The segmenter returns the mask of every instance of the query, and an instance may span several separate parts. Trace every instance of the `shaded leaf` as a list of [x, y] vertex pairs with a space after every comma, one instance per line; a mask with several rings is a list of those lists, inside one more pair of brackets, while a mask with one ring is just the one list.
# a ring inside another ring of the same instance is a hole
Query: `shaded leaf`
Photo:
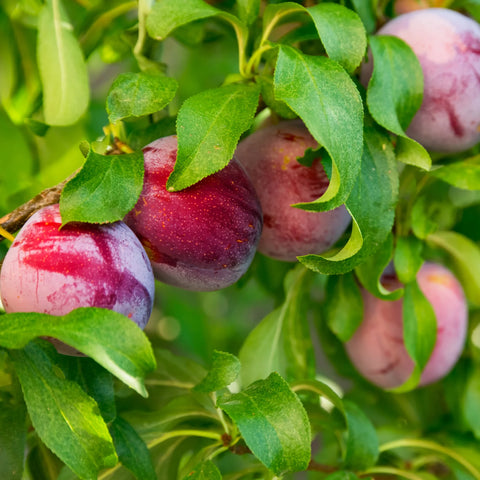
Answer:
[[97, 478], [99, 470], [117, 464], [117, 458], [111, 437], [95, 402], [75, 383], [65, 379], [62, 371], [56, 364], [56, 353], [53, 347], [47, 344], [31, 342], [22, 350], [10, 350], [22, 388], [30, 417], [34, 427], [41, 439], [52, 451], [82, 479], [93, 480]]
[[[395, 215], [395, 209], [398, 198], [398, 177], [395, 158], [388, 137], [372, 127], [366, 127], [365, 132], [365, 147], [363, 153], [360, 175], [346, 203], [353, 220], [351, 237], [344, 247], [332, 256], [308, 255], [299, 257], [300, 262], [309, 268], [320, 273], [329, 274], [339, 274], [348, 272], [358, 265], [367, 257], [373, 254], [383, 243], [391, 231]], [[376, 215], [371, 215], [374, 210]]]
[[427, 242], [431, 245], [444, 250], [450, 255], [456, 268], [456, 272], [460, 279], [466, 295], [469, 301], [476, 306], [480, 306], [480, 248], [475, 242], [459, 233], [451, 231], [439, 231], [433, 234], [427, 236]]
[[307, 270], [300, 266], [287, 275], [285, 283], [286, 298], [283, 305], [266, 316], [250, 333], [241, 348], [239, 355], [241, 366], [241, 379], [242, 385], [246, 386], [256, 380], [263, 379], [274, 371], [288, 379], [310, 378], [314, 373], [314, 356], [306, 312], [308, 302], [306, 298], [310, 278]]
[[326, 320], [330, 328], [342, 342], [348, 341], [354, 333], [362, 321], [363, 317], [363, 302], [361, 293], [353, 275], [351, 274], [343, 274], [345, 275], [330, 276], [327, 283], [326, 294], [325, 314]]
[[373, 295], [378, 298], [386, 300], [395, 300], [403, 297], [403, 289], [401, 288], [391, 291], [387, 290], [381, 283], [381, 277], [392, 258], [393, 252], [393, 235], [390, 234], [382, 245], [377, 249], [375, 253], [366, 259], [365, 261], [355, 268], [355, 274], [360, 281], [363, 287]]
[[430, 175], [431, 175], [458, 188], [469, 190], [480, 190], [480, 154], [465, 160], [459, 161], [431, 170]]
[[216, 466], [212, 461], [208, 460], [208, 461], [203, 462], [193, 469], [188, 475], [184, 477], [184, 480], [221, 480], [222, 477], [220, 472]]
[[113, 440], [118, 457], [121, 463], [133, 473], [138, 480], [156, 480], [157, 478], [149, 451], [145, 443], [131, 425], [121, 417], [117, 417], [111, 425], [109, 429]]

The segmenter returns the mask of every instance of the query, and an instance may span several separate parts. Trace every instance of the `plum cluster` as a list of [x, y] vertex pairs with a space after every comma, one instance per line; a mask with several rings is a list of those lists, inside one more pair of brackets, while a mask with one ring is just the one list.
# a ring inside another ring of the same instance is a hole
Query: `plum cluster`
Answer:
[[98, 307], [111, 309], [126, 315], [143, 328], [151, 315], [154, 295], [154, 279], [188, 290], [208, 291], [224, 288], [236, 282], [248, 269], [257, 250], [276, 259], [294, 261], [298, 255], [323, 252], [336, 242], [350, 222], [350, 217], [343, 206], [331, 212], [311, 213], [290, 207], [294, 203], [311, 201], [322, 195], [330, 182], [318, 157], [310, 168], [296, 161], [309, 149], [318, 146], [304, 125], [298, 120], [270, 126], [255, 133], [241, 142], [234, 157], [224, 169], [179, 192], [167, 191], [166, 184], [177, 159], [177, 137], [173, 136], [160, 138], [143, 148], [145, 172], [143, 189], [136, 205], [122, 221], [104, 225], [72, 223], [63, 226], [58, 204], [44, 208], [33, 215], [20, 231], [7, 254], [0, 275], [1, 299], [7, 312], [33, 311], [55, 315], [63, 315], [78, 307]]
[[[7, 312], [34, 311], [61, 316], [78, 307], [89, 306], [108, 308], [124, 314], [143, 328], [151, 315], [156, 279], [187, 290], [210, 291], [232, 286], [247, 271], [257, 251], [276, 260], [292, 262], [302, 255], [323, 253], [333, 247], [347, 231], [352, 219], [344, 205], [327, 212], [312, 212], [295, 208], [295, 204], [314, 201], [323, 195], [329, 184], [317, 142], [299, 118], [264, 126], [240, 141], [233, 158], [225, 168], [190, 187], [178, 192], [167, 191], [166, 185], [177, 158], [177, 136], [162, 137], [143, 148], [145, 174], [143, 189], [136, 205], [122, 221], [106, 225], [71, 223], [63, 226], [58, 204], [39, 210], [24, 226], [6, 255], [0, 275], [1, 299]], [[424, 73], [425, 87], [423, 103], [406, 133], [433, 151], [457, 152], [471, 147], [480, 141], [480, 26], [472, 20], [451, 10], [433, 8], [415, 11], [397, 17], [382, 28], [377, 34], [398, 36], [409, 44], [418, 57]], [[407, 380], [414, 367], [405, 347], [403, 336], [402, 300], [385, 302], [363, 290], [364, 321], [346, 346], [347, 353], [362, 375], [381, 388], [394, 388]], [[462, 351], [467, 327], [467, 303], [461, 287], [451, 272], [440, 265], [425, 262], [417, 275], [418, 284], [435, 311], [438, 329], [435, 349], [421, 377], [421, 385], [438, 380], [450, 370]], [[371, 72], [366, 65], [361, 76], [366, 83]], [[307, 164], [298, 160], [309, 152]]]

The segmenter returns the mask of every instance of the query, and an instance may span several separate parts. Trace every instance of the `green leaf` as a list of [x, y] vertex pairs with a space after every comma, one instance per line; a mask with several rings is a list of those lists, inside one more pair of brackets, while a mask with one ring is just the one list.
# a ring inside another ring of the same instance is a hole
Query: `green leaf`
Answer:
[[376, 462], [378, 455], [378, 438], [374, 427], [370, 421], [359, 407], [351, 401], [344, 400], [344, 413], [348, 428], [348, 435], [346, 443], [346, 451], [344, 461], [344, 466], [349, 469], [356, 470], [364, 469], [371, 466]]
[[311, 450], [310, 446], [311, 438], [310, 424], [305, 409], [296, 394], [292, 392], [285, 380], [278, 373], [273, 373], [266, 379], [257, 381], [239, 393], [220, 397], [218, 404], [232, 419], [238, 427], [247, 445], [258, 459], [268, 468], [277, 474], [289, 471], [301, 471], [307, 468], [310, 458]]
[[469, 190], [480, 190], [480, 155], [477, 155], [464, 160], [459, 161], [431, 170], [429, 174], [458, 188]]
[[327, 284], [326, 293], [325, 316], [327, 322], [330, 328], [342, 342], [348, 341], [354, 333], [362, 321], [363, 317], [363, 303], [362, 296], [353, 274], [343, 274], [345, 275], [329, 276]]
[[231, 160], [240, 137], [252, 124], [259, 97], [259, 90], [257, 86], [236, 84], [232, 84], [213, 89], [204, 91], [186, 100], [179, 111], [177, 119], [178, 151], [175, 167], [168, 180], [167, 187], [170, 191], [181, 190], [224, 168]]
[[188, 475], [184, 477], [184, 480], [221, 480], [222, 478], [221, 473], [213, 462], [208, 460], [196, 466]]
[[288, 379], [311, 378], [315, 371], [314, 364], [314, 355], [306, 313], [308, 302], [306, 298], [310, 279], [308, 272], [304, 267], [298, 266], [287, 275], [285, 282], [286, 297], [283, 304], [264, 318], [250, 333], [241, 348], [239, 356], [242, 367], [241, 372], [241, 382], [245, 387], [256, 380], [263, 379], [274, 371]]
[[82, 479], [93, 480], [97, 478], [99, 470], [116, 465], [117, 459], [111, 437], [94, 400], [90, 397], [75, 383], [65, 379], [63, 372], [56, 364], [57, 353], [49, 344], [32, 342], [23, 349], [10, 351], [22, 388], [30, 417], [36, 431], [44, 443], [67, 465]]
[[310, 391], [330, 401], [339, 411], [343, 415], [346, 427], [343, 466], [348, 469], [357, 470], [363, 470], [375, 464], [379, 455], [379, 444], [377, 434], [375, 428], [369, 419], [357, 405], [349, 400], [344, 400], [327, 385], [317, 380], [311, 380], [298, 382], [291, 387], [298, 391]]
[[242, 31], [242, 35], [247, 36], [248, 34], [246, 27], [237, 17], [212, 6], [202, 0], [175, 0], [175, 3], [168, 0], [157, 0], [153, 5], [147, 17], [146, 25], [147, 31], [150, 36], [158, 40], [163, 40], [176, 29], [191, 22], [216, 16], [225, 20], [232, 24], [236, 30]]
[[38, 313], [13, 313], [0, 316], [0, 345], [13, 349], [23, 348], [32, 340], [37, 337], [53, 337], [75, 348], [93, 359], [143, 396], [148, 396], [143, 381], [147, 372], [155, 369], [155, 362], [149, 341], [141, 329], [133, 322], [122, 314], [107, 309], [93, 308], [78, 308], [64, 316], [54, 316]]
[[238, 13], [239, 18], [247, 25], [254, 23], [258, 16], [260, 11], [261, 0], [237, 0], [236, 4], [237, 4]]
[[398, 136], [397, 143], [397, 157], [400, 161], [428, 170], [431, 165], [431, 160], [427, 151], [418, 143], [406, 136], [405, 130], [410, 123], [421, 104], [423, 95], [423, 75], [421, 67], [417, 58], [409, 46], [397, 37], [379, 35], [370, 37], [370, 47], [372, 51], [374, 64], [373, 73], [368, 85], [367, 94], [367, 105], [372, 116], [379, 124]]
[[137, 479], [146, 480], [156, 480], [157, 478], [149, 451], [145, 443], [131, 425], [121, 417], [117, 417], [111, 425], [109, 429], [113, 440], [118, 457], [121, 463], [133, 473]]
[[420, 379], [421, 373], [425, 367], [430, 357], [435, 345], [437, 333], [437, 327], [436, 316], [432, 306], [420, 289], [416, 281], [413, 281], [405, 285], [404, 290], [403, 309], [403, 334], [405, 346], [408, 353], [415, 365], [415, 367], [409, 379], [401, 386], [393, 390], [397, 392], [404, 392], [416, 387]]
[[405, 237], [397, 237], [394, 258], [395, 271], [400, 282], [406, 284], [414, 281], [423, 262], [422, 252], [423, 250], [423, 244], [420, 240], [413, 236], [409, 236]]
[[327, 2], [313, 6], [307, 9], [314, 22], [321, 40], [329, 57], [339, 63], [351, 74], [360, 64], [365, 54], [367, 45], [367, 41], [365, 29], [359, 16], [352, 10], [338, 4]]
[[475, 242], [459, 233], [451, 231], [439, 231], [428, 236], [426, 241], [432, 246], [443, 249], [450, 255], [454, 263], [456, 272], [458, 275], [469, 301], [476, 306], [480, 306], [480, 248]]
[[373, 255], [365, 259], [365, 261], [355, 268], [355, 273], [360, 282], [365, 289], [378, 298], [385, 300], [395, 300], [403, 297], [403, 289], [401, 288], [391, 291], [387, 290], [381, 283], [381, 278], [385, 269], [391, 260], [393, 252], [393, 235], [390, 234], [382, 245], [376, 251]]
[[143, 152], [136, 152], [131, 154], [113, 155], [100, 155], [90, 149], [85, 163], [79, 173], [64, 186], [60, 201], [60, 208], [63, 224], [73, 221], [96, 223], [103, 223], [121, 220], [135, 205], [142, 190], [144, 173], [143, 166]]
[[159, 40], [166, 38], [172, 31], [181, 26], [194, 21], [218, 15], [221, 11], [201, 0], [177, 0], [173, 3], [168, 0], [157, 0], [153, 5], [151, 10], [147, 18], [147, 30], [150, 36]]
[[195, 386], [195, 390], [202, 392], [214, 392], [225, 388], [237, 379], [240, 369], [240, 362], [237, 357], [229, 353], [217, 351], [214, 350], [212, 366], [203, 380]]
[[41, 11], [38, 22], [38, 35], [37, 58], [43, 90], [43, 103], [45, 122], [50, 125], [60, 126], [74, 124], [85, 112], [89, 103], [89, 86], [87, 69], [82, 52], [73, 32], [73, 28], [67, 17], [60, 0], [48, 0]]
[[353, 219], [351, 236], [348, 242], [339, 252], [332, 256], [308, 255], [299, 257], [300, 262], [309, 268], [320, 273], [329, 274], [339, 274], [348, 272], [358, 265], [367, 257], [373, 254], [383, 243], [391, 231], [393, 224], [396, 204], [398, 200], [398, 177], [395, 158], [388, 137], [372, 127], [365, 127], [365, 147], [363, 153], [360, 175], [346, 203], [347, 208]]
[[127, 72], [119, 75], [112, 85], [108, 93], [106, 107], [109, 117], [110, 122], [114, 123], [125, 118], [134, 117], [138, 117], [154, 113], [161, 110], [170, 103], [174, 97], [178, 87], [178, 83], [175, 79], [156, 74], [141, 72], [136, 73], [132, 72]]
[[21, 391], [17, 381], [6, 391], [0, 391], [0, 478], [12, 480], [21, 480], [23, 471], [27, 436], [27, 429], [26, 410]]
[[360, 171], [363, 133], [363, 107], [359, 92], [350, 77], [338, 63], [325, 57], [306, 55], [288, 46], [280, 46], [274, 76], [275, 97], [286, 104], [300, 116], [315, 139], [326, 149], [332, 160], [332, 173], [329, 186], [323, 195], [315, 202], [298, 204], [302, 208], [314, 211], [323, 211], [332, 209], [346, 201], [353, 187]]
[[96, 401], [100, 409], [101, 414], [106, 423], [110, 423], [115, 419], [116, 415], [115, 393], [112, 374], [106, 370], [92, 359], [87, 357], [72, 357], [64, 355], [61, 359], [61, 366], [64, 371], [67, 378], [79, 384], [84, 390], [89, 395]]
[[470, 373], [463, 396], [461, 404], [461, 411], [466, 423], [473, 432], [476, 438], [480, 439], [480, 417], [478, 414], [478, 407], [480, 403], [480, 371], [475, 367]]

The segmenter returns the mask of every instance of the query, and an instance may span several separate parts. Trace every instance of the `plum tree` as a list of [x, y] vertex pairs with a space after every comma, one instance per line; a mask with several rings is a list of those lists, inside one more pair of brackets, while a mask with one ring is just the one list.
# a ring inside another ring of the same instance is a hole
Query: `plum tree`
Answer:
[[36, 312], [62, 316], [79, 307], [97, 307], [111, 309], [128, 317], [142, 328], [146, 326], [152, 310], [154, 295], [154, 279], [150, 263], [145, 251], [132, 231], [122, 222], [100, 225], [95, 224], [71, 223], [60, 228], [62, 222], [58, 204], [43, 208], [35, 213], [22, 228], [7, 253], [0, 274], [0, 285], [2, 302], [7, 313], [18, 312]]
[[245, 273], [254, 257], [262, 228], [262, 212], [255, 190], [242, 166], [233, 158], [225, 168], [190, 187], [178, 192], [167, 191], [166, 182], [174, 167], [177, 154], [177, 136], [159, 138], [144, 148], [145, 174], [143, 191], [134, 209], [125, 217], [125, 221], [137, 235], [145, 248], [151, 261], [156, 278], [168, 284], [191, 290], [207, 291], [221, 289], [234, 283]]
[[311, 212], [292, 207], [295, 203], [317, 200], [328, 187], [329, 181], [319, 157], [315, 159], [310, 167], [300, 164], [296, 159], [303, 156], [308, 148], [316, 149], [318, 144], [301, 121], [295, 119], [262, 128], [240, 141], [235, 154], [247, 171], [258, 193], [262, 207], [264, 225], [258, 248], [260, 252], [270, 257], [285, 261], [295, 261], [297, 256], [313, 253], [322, 253], [333, 245], [345, 231], [351, 220], [350, 216], [343, 206], [327, 212]]
[[[440, 152], [460, 152], [477, 144], [480, 140], [480, 25], [472, 19], [452, 10], [441, 8], [429, 8], [407, 13], [394, 18], [377, 31], [377, 35], [391, 35], [400, 38], [410, 46], [416, 55], [422, 68], [424, 79], [424, 94], [422, 104], [406, 131], [408, 135], [430, 150]], [[366, 84], [371, 74], [371, 62], [367, 62], [362, 69], [362, 82]]]
[[[394, 388], [405, 382], [413, 371], [414, 365], [406, 350], [403, 337], [402, 299], [394, 301], [380, 300], [363, 289], [364, 314], [362, 323], [353, 336], [346, 344], [346, 352], [360, 373], [371, 382], [383, 388]], [[444, 266], [430, 262], [424, 262], [417, 275], [417, 281], [421, 290], [432, 306], [437, 319], [437, 337], [433, 352], [421, 376], [420, 385], [425, 385], [437, 381], [449, 372], [458, 359], [463, 349], [466, 336], [468, 318], [467, 305], [462, 287], [453, 274]], [[390, 288], [399, 286], [397, 281], [388, 278], [384, 283]]]

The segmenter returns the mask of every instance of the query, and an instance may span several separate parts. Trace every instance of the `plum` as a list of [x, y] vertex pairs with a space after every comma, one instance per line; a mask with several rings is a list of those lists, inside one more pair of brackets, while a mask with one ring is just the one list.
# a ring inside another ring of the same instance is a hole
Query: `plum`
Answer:
[[[362, 291], [364, 303], [364, 314], [362, 323], [353, 336], [345, 345], [348, 356], [361, 374], [372, 383], [383, 388], [395, 388], [404, 383], [413, 371], [414, 364], [406, 350], [403, 338], [402, 300], [390, 301], [378, 299], [366, 291]], [[417, 275], [417, 281], [421, 290], [432, 306], [437, 319], [437, 337], [434, 349], [421, 376], [420, 385], [427, 385], [440, 379], [448, 373], [459, 358], [465, 342], [468, 319], [467, 303], [462, 287], [451, 271], [439, 264], [431, 262], [424, 262]], [[389, 281], [387, 286], [390, 288], [399, 286], [398, 282]]]
[[262, 228], [262, 212], [255, 189], [242, 166], [233, 158], [224, 169], [179, 192], [166, 191], [166, 182], [174, 167], [177, 155], [177, 136], [170, 136], [161, 138], [144, 147], [145, 171], [144, 186], [137, 204], [124, 220], [136, 234], [144, 246], [151, 261], [155, 277], [162, 282], [188, 290], [209, 291], [221, 289], [233, 284], [246, 272], [254, 257]]
[[[405, 132], [429, 150], [439, 152], [461, 152], [477, 144], [480, 140], [480, 25], [475, 21], [455, 11], [443, 8], [427, 8], [400, 15], [387, 23], [376, 33], [380, 35], [390, 35], [400, 38], [410, 46], [420, 62], [424, 78], [424, 90], [423, 103]], [[366, 62], [362, 68], [361, 77], [362, 83], [366, 84], [371, 74], [371, 62]]]
[[154, 277], [147, 255], [134, 233], [122, 222], [101, 225], [81, 223], [70, 223], [59, 229], [62, 223], [58, 204], [38, 210], [22, 228], [6, 254], [0, 274], [1, 299], [7, 313], [18, 312], [37, 312], [60, 316], [80, 307], [97, 307], [111, 309], [128, 317], [142, 328], [147, 324], [153, 307], [154, 291]]
[[333, 210], [325, 212], [310, 212], [292, 206], [292, 204], [317, 200], [328, 187], [329, 181], [319, 157], [315, 159], [310, 167], [300, 164], [296, 158], [304, 156], [306, 150], [318, 148], [318, 144], [303, 123], [298, 118], [261, 128], [241, 141], [236, 150], [236, 156], [247, 171], [258, 193], [263, 212], [264, 227], [258, 247], [258, 251], [269, 257], [284, 261], [295, 261], [297, 256], [321, 253], [330, 248], [342, 235], [350, 223], [351, 218], [343, 205]]

